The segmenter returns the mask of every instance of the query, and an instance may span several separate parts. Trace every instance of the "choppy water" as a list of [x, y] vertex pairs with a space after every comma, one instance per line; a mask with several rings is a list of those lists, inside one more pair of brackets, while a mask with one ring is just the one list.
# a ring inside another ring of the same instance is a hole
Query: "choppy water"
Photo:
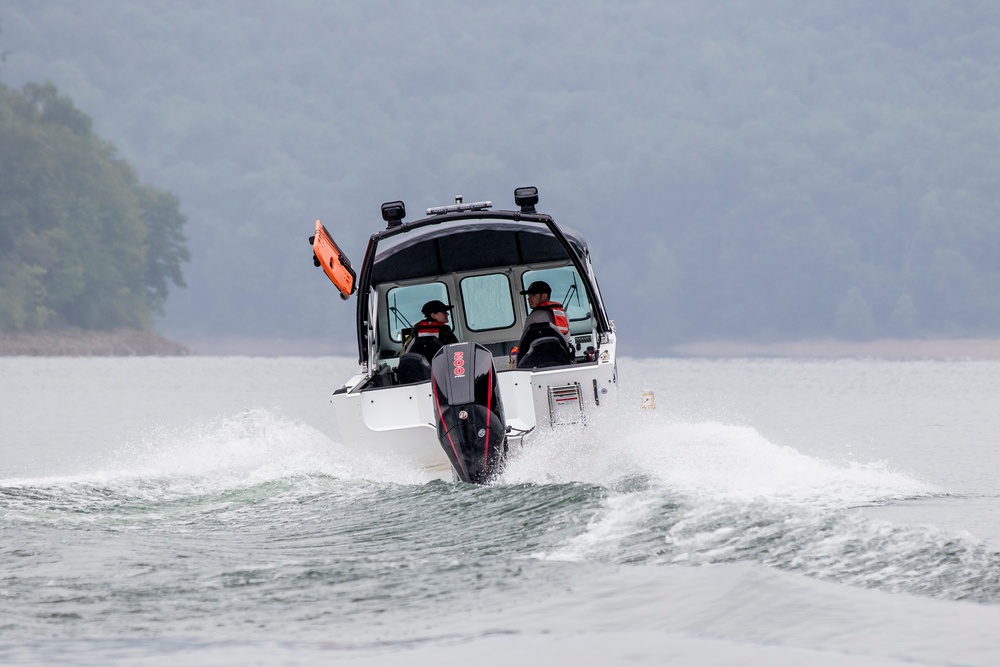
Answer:
[[[486, 488], [435, 481], [425, 472], [368, 456], [339, 441], [328, 395], [354, 368], [350, 359], [0, 359], [0, 664], [454, 664], [504, 664], [1000, 665], [1000, 363], [625, 360], [622, 410], [602, 424], [535, 440], [498, 483]], [[656, 412], [638, 410], [640, 389], [656, 390]]]

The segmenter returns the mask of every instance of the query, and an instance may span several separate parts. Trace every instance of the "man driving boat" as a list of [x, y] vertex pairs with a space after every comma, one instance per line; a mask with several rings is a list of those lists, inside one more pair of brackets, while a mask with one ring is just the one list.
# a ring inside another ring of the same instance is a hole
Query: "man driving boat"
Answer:
[[532, 324], [547, 322], [553, 324], [562, 335], [568, 345], [570, 341], [569, 335], [570, 331], [569, 322], [564, 309], [560, 303], [551, 300], [551, 287], [546, 281], [533, 281], [528, 288], [520, 292], [521, 296], [526, 294], [529, 307], [532, 309], [525, 321], [525, 330]]

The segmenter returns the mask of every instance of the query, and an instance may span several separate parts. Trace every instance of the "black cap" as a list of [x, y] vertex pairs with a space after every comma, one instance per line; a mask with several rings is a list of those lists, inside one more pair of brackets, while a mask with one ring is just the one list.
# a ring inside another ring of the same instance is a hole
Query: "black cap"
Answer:
[[433, 300], [424, 304], [422, 308], [422, 312], [425, 317], [427, 317], [436, 312], [447, 312], [453, 309], [454, 306], [445, 304], [438, 300]]
[[551, 288], [547, 282], [541, 281], [533, 281], [527, 289], [520, 292], [521, 295], [540, 294], [551, 294]]

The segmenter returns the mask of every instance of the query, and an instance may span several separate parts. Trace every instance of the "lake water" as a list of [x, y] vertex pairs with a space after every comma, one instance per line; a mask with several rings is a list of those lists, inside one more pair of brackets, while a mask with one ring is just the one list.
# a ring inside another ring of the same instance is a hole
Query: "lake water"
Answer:
[[[1000, 665], [1000, 361], [920, 362], [747, 360], [623, 360], [621, 410], [599, 424], [535, 439], [494, 486], [483, 488], [434, 480], [425, 472], [366, 455], [339, 440], [328, 397], [356, 367], [351, 359], [184, 358], [0, 359], [0, 664], [148, 665], [345, 664], [775, 665]], [[655, 391], [656, 411], [638, 409], [644, 389]]]

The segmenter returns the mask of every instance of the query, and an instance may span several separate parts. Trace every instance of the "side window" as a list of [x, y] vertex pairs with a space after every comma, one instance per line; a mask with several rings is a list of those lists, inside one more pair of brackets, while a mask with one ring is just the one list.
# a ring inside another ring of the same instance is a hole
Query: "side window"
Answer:
[[535, 281], [546, 281], [553, 290], [549, 298], [562, 304], [570, 322], [587, 320], [590, 315], [590, 308], [585, 289], [575, 268], [569, 265], [568, 267], [527, 271], [522, 275], [523, 289]]
[[460, 284], [467, 326], [469, 330], [474, 331], [508, 328], [515, 323], [515, 319], [509, 279], [505, 274], [491, 274], [464, 278]]
[[402, 342], [402, 329], [411, 327], [423, 318], [421, 308], [427, 302], [435, 299], [449, 304], [447, 289], [443, 283], [435, 282], [427, 284], [396, 287], [389, 290], [386, 295], [390, 338], [396, 342]]

